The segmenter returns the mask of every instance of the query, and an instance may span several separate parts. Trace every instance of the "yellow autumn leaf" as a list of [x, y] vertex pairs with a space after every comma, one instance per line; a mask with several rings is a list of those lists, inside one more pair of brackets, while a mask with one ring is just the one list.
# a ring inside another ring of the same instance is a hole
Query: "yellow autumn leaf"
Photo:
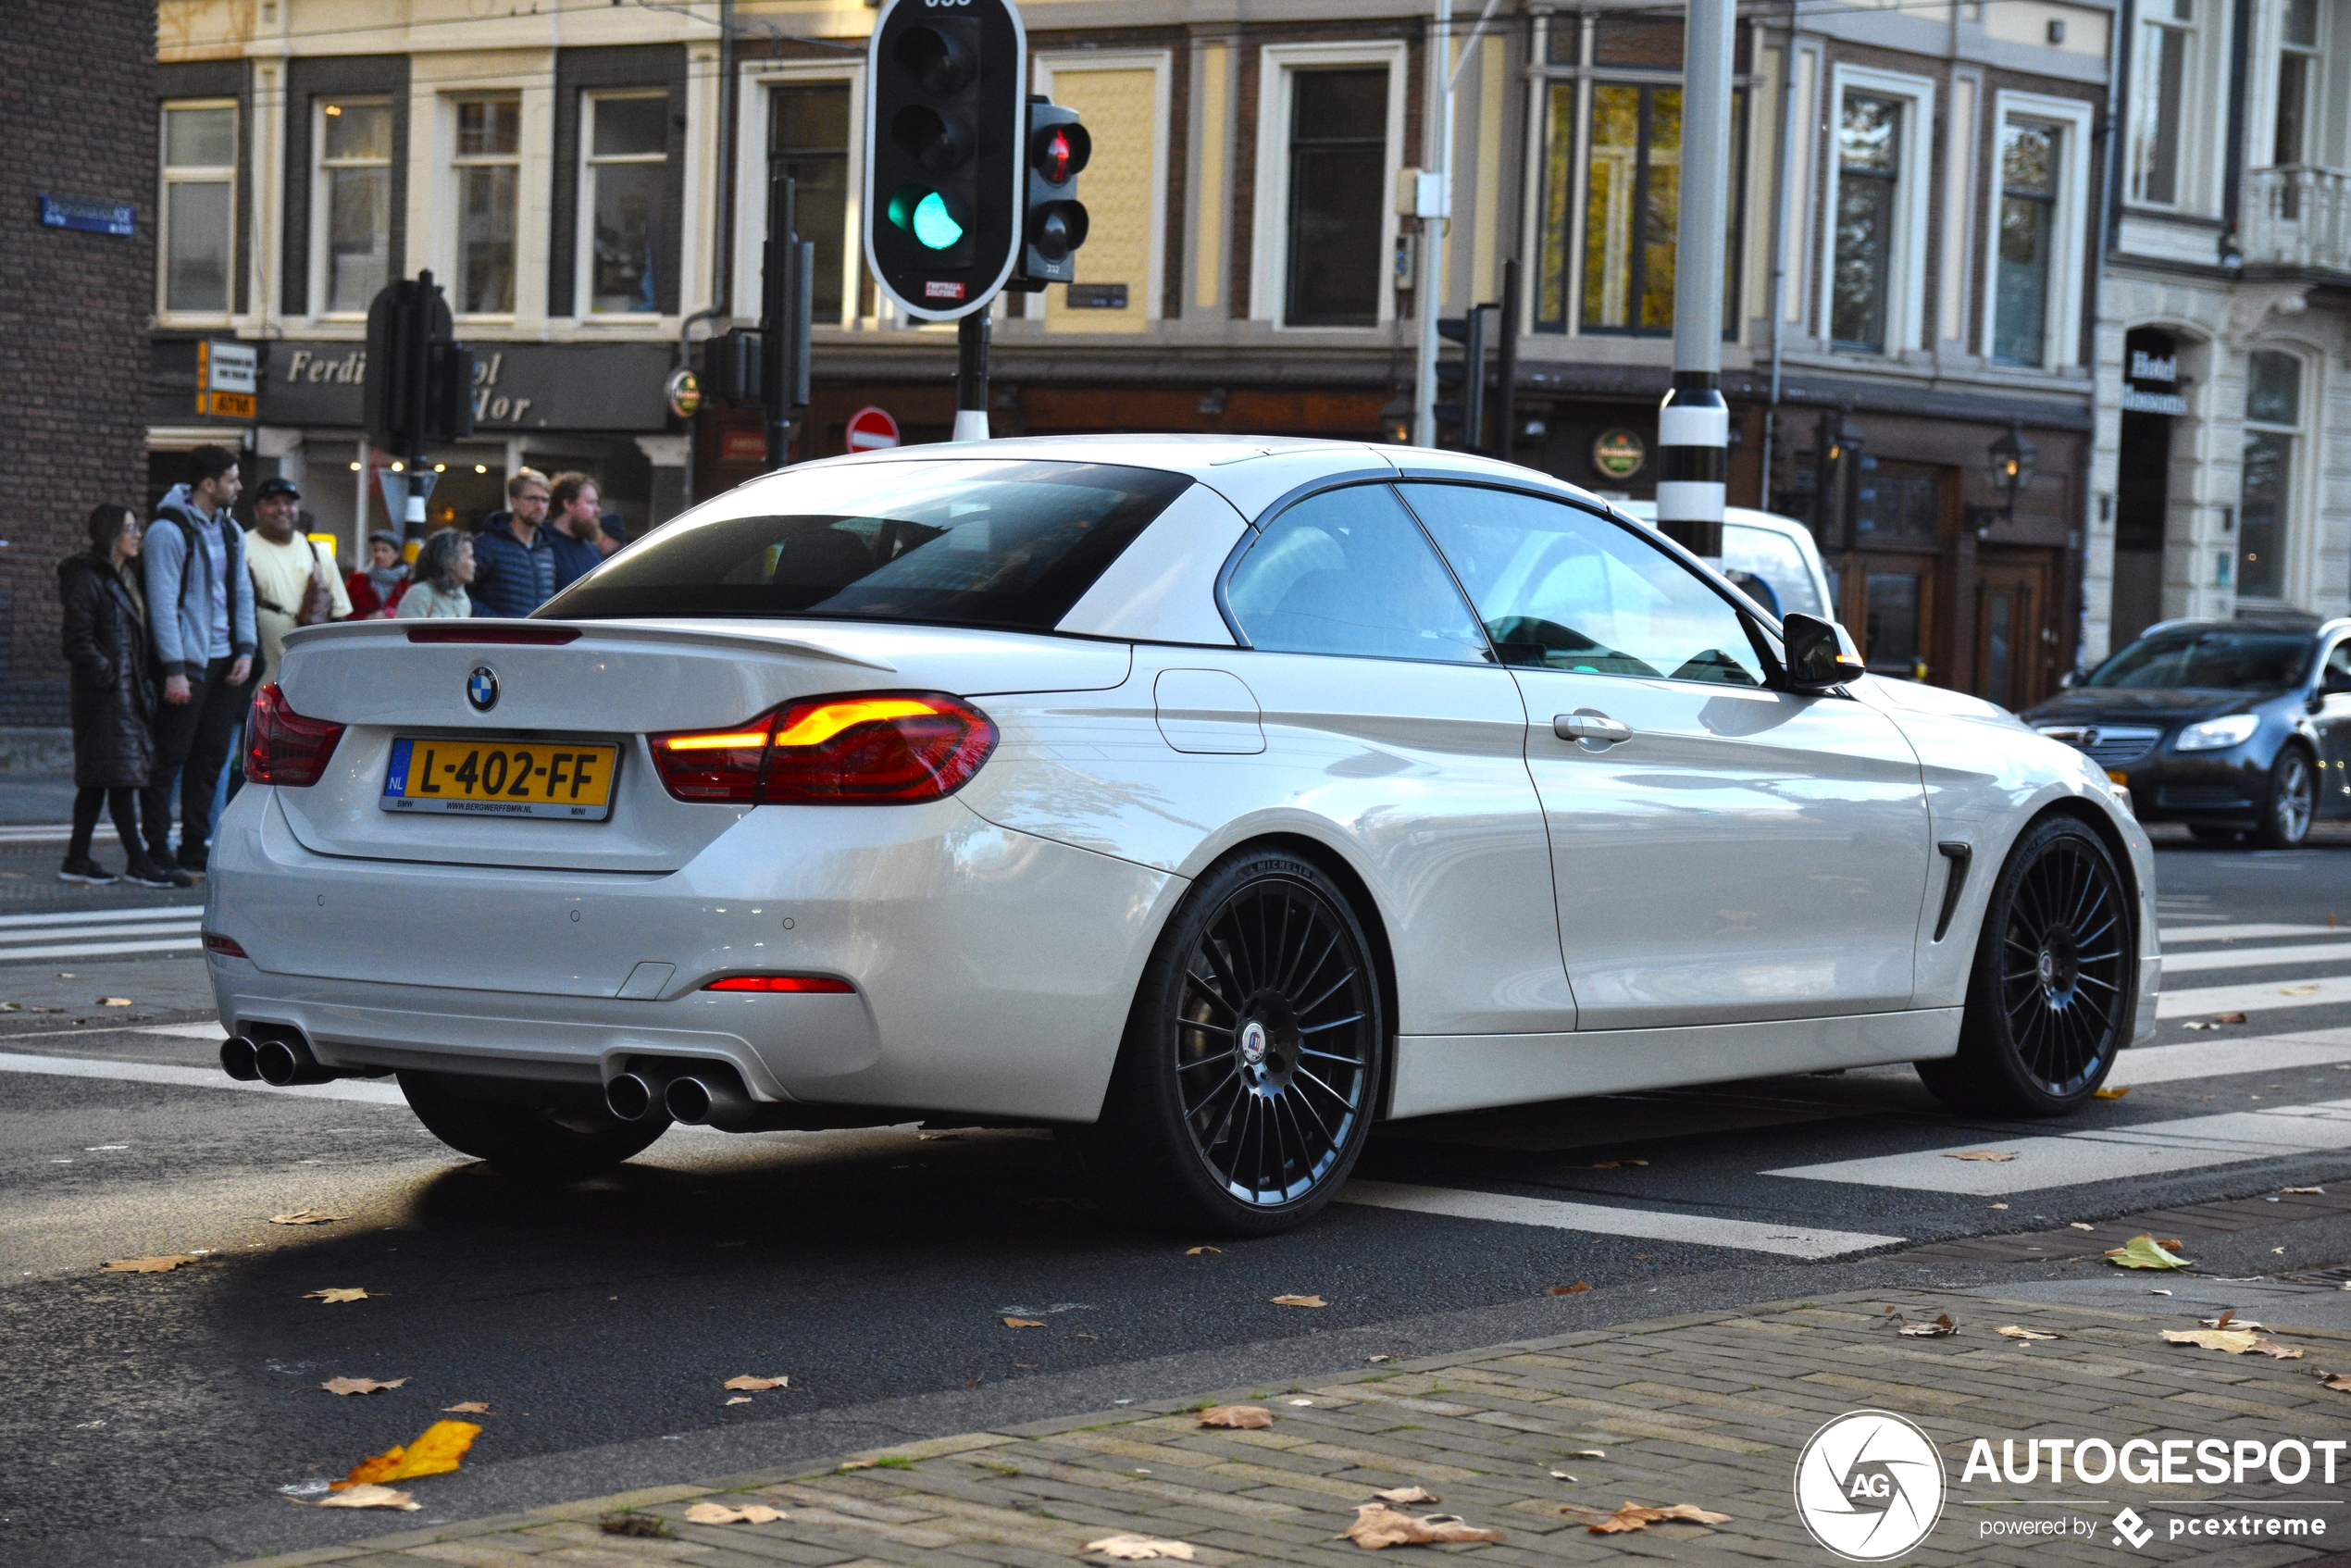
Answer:
[[1318, 1295], [1283, 1294], [1271, 1299], [1271, 1304], [1306, 1308], [1320, 1308], [1328, 1304]]
[[317, 1300], [326, 1304], [345, 1303], [371, 1299], [368, 1291], [360, 1288], [330, 1288], [306, 1293], [304, 1299]]
[[1007, 1328], [1029, 1328], [1045, 1326], [1043, 1321], [1005, 1315], [1001, 1320], [1003, 1326]]
[[182, 1266], [202, 1262], [199, 1255], [163, 1255], [131, 1259], [110, 1260], [102, 1264], [102, 1272], [155, 1273], [171, 1271]]
[[409, 1445], [394, 1447], [356, 1465], [344, 1481], [332, 1483], [330, 1489], [340, 1490], [358, 1485], [381, 1484], [454, 1472], [460, 1468], [460, 1461], [482, 1428], [475, 1424], [454, 1421], [436, 1422]]

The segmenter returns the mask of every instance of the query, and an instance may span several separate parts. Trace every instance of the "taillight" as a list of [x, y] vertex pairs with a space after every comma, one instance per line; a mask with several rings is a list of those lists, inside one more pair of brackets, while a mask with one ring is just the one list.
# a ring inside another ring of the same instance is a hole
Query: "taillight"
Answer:
[[207, 952], [225, 956], [243, 958], [249, 955], [235, 940], [225, 935], [208, 932], [204, 934], [203, 942]]
[[671, 793], [680, 800], [755, 803], [902, 803], [943, 798], [969, 781], [993, 751], [999, 732], [985, 714], [956, 698], [939, 693], [873, 693], [802, 699], [728, 729], [649, 736], [654, 762]]
[[344, 729], [344, 725], [303, 716], [292, 709], [277, 683], [270, 683], [256, 695], [249, 717], [245, 776], [248, 782], [283, 787], [306, 787], [316, 784], [323, 775]]
[[854, 988], [847, 981], [833, 977], [789, 975], [745, 975], [727, 977], [710, 982], [702, 989], [714, 991], [813, 994], [853, 994]]

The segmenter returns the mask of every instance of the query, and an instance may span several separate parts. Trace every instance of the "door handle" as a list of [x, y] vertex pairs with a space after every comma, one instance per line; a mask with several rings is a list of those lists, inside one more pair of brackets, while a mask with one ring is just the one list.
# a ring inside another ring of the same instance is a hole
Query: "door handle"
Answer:
[[1561, 739], [1575, 740], [1590, 747], [1603, 747], [1628, 740], [1633, 732], [1630, 726], [1599, 714], [1586, 711], [1556, 716], [1553, 722], [1554, 734]]

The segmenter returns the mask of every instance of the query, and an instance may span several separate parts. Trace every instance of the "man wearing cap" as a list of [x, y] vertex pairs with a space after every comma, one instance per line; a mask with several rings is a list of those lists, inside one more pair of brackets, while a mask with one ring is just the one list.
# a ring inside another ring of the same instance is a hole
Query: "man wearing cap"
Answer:
[[277, 680], [282, 665], [284, 637], [294, 628], [350, 617], [352, 604], [330, 555], [299, 529], [301, 492], [288, 479], [275, 477], [263, 480], [255, 493], [254, 513], [257, 526], [245, 536], [245, 554], [254, 586], [262, 683]]

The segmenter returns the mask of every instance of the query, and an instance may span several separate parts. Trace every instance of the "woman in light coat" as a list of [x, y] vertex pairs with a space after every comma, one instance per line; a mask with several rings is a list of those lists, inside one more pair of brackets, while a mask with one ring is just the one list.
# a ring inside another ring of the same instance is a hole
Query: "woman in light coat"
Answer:
[[465, 617], [478, 613], [466, 590], [476, 575], [472, 540], [455, 529], [444, 529], [426, 539], [414, 567], [412, 585], [400, 599], [394, 618]]

